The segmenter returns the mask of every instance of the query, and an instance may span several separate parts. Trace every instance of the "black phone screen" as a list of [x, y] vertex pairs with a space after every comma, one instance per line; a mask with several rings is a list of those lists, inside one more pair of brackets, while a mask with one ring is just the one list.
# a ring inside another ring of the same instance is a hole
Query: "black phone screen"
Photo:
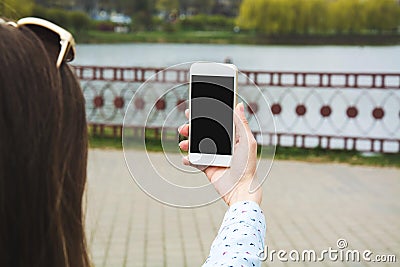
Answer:
[[191, 94], [191, 116], [190, 153], [212, 154], [225, 155], [232, 155], [233, 127], [234, 83], [234, 77], [192, 75]]

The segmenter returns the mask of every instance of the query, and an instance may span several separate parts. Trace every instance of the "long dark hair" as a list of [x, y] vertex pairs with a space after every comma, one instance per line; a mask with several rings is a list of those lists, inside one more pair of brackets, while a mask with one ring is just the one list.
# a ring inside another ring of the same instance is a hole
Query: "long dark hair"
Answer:
[[23, 27], [17, 28], [0, 23], [0, 266], [38, 266], [85, 267], [90, 265], [85, 240], [82, 202], [86, 181], [87, 147], [87, 130], [83, 96], [77, 81], [68, 65], [64, 64], [58, 69], [46, 50], [45, 46], [37, 36], [28, 29]]

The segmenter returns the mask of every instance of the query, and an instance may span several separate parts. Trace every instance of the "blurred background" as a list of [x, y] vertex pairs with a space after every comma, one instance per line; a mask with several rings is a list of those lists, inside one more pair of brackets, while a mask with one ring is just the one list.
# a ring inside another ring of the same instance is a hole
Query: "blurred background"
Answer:
[[1, 0], [0, 5], [0, 15], [14, 19], [26, 16], [44, 17], [71, 30], [79, 43], [130, 42], [138, 41], [143, 42], [237, 43], [260, 44], [276, 43], [321, 44], [325, 43], [394, 44], [398, 42], [399, 24], [399, 1], [394, 0], [274, 0], [86, 0]]
[[[206, 257], [226, 209], [221, 201], [205, 207], [194, 209], [178, 209], [166, 206], [149, 197], [131, 179], [125, 164], [121, 140], [123, 133], [134, 140], [146, 140], [146, 149], [155, 166], [168, 168], [162, 152], [170, 148], [178, 152], [171, 156], [175, 162], [180, 162], [176, 128], [185, 122], [184, 111], [188, 105], [188, 64], [164, 70], [176, 64], [197, 61], [232, 62], [251, 80], [239, 80], [239, 94], [245, 102], [247, 116], [261, 149], [276, 148], [275, 160], [264, 187], [263, 208], [267, 218], [268, 229], [266, 242], [270, 249], [314, 249], [318, 251], [336, 246], [338, 238], [345, 238], [352, 249], [371, 249], [375, 254], [397, 255], [400, 250], [400, 208], [398, 198], [400, 191], [400, 0], [81, 0], [0, 0], [0, 16], [15, 19], [27, 16], [43, 17], [73, 32], [77, 42], [77, 55], [72, 65], [80, 81], [86, 101], [86, 109], [90, 138], [87, 203], [87, 229], [88, 243], [95, 266], [199, 266]], [[140, 143], [131, 154], [135, 167], [148, 179], [157, 179], [147, 170], [147, 155]], [[373, 266], [371, 262], [340, 262], [304, 263], [300, 266]], [[268, 262], [268, 266], [290, 266], [297, 263]], [[274, 119], [257, 122], [256, 118], [263, 118], [267, 110]], [[260, 165], [269, 168], [270, 159], [262, 157]], [[175, 169], [169, 173], [178, 179], [183, 176]], [[129, 126], [123, 130], [123, 121], [126, 114]], [[146, 90], [136, 94], [149, 78]], [[269, 102], [266, 108], [259, 92]], [[380, 266], [396, 266], [387, 262]]]

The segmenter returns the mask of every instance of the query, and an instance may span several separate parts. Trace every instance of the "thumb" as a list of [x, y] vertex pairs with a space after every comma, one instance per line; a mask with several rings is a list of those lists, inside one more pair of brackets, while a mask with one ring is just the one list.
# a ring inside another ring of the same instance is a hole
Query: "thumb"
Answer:
[[243, 102], [241, 102], [235, 107], [234, 114], [234, 120], [239, 138], [244, 137], [250, 133], [251, 131], [247, 120], [245, 116], [244, 110], [244, 106]]

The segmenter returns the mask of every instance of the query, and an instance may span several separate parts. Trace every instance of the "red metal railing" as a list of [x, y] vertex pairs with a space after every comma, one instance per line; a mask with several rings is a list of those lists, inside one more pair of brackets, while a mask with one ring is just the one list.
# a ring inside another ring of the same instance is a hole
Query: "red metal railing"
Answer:
[[[355, 88], [394, 89], [400, 89], [400, 73], [340, 73], [312, 72], [282, 72], [260, 71], [241, 71], [258, 85], [263, 86], [296, 87], [340, 88]], [[173, 69], [169, 71], [176, 74], [174, 78], [168, 78], [166, 74], [169, 72], [161, 68], [133, 67], [112, 67], [90, 66], [74, 66], [77, 75], [80, 80], [120, 81], [129, 82], [144, 82], [153, 75], [156, 75], [155, 81], [160, 82], [187, 82], [188, 74], [188, 70], [181, 70]], [[160, 77], [157, 77], [157, 73], [164, 70]]]
[[[400, 73], [331, 73], [297, 72], [247, 71], [241, 71], [259, 86], [270, 101], [271, 111], [275, 119], [277, 127], [277, 134], [266, 132], [254, 132], [259, 136], [263, 135], [264, 144], [274, 144], [286, 146], [305, 147], [319, 147], [329, 149], [340, 149], [379, 152], [400, 152]], [[128, 103], [139, 86], [151, 77], [151, 82], [163, 84], [175, 84], [186, 83], [188, 79], [188, 71], [181, 69], [171, 69], [130, 67], [73, 66], [80, 81], [86, 98], [88, 119], [92, 134], [96, 135], [120, 137], [122, 133], [122, 120]], [[160, 113], [165, 112], [169, 106], [178, 106], [186, 99], [184, 93], [157, 100], [155, 107]], [[259, 113], [259, 104], [257, 98], [248, 102], [247, 110], [251, 114]], [[135, 109], [140, 111], [148, 100], [144, 96], [135, 100]], [[239, 84], [246, 90], [247, 85], [251, 91], [249, 80], [239, 80]], [[157, 138], [160, 132], [155, 126], [154, 134]], [[132, 134], [140, 134], [136, 129]], [[170, 131], [177, 131], [173, 126]]]

